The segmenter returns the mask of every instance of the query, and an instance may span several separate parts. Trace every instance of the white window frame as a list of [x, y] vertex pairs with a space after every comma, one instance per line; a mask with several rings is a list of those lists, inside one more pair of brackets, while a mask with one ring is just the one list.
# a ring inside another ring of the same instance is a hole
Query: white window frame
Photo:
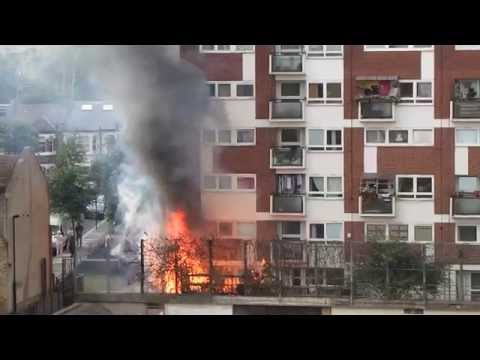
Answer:
[[[305, 91], [309, 91], [304, 89], [304, 81], [302, 84], [302, 81], [298, 80], [293, 81], [287, 80], [277, 81], [277, 86], [275, 90], [278, 91], [278, 95], [277, 99], [282, 100], [280, 99], [291, 100], [301, 100], [305, 98]], [[293, 96], [286, 95], [282, 95], [282, 84], [291, 84], [296, 83], [294, 84], [299, 84], [299, 95], [291, 95]], [[302, 87], [303, 89], [303, 95], [302, 92]]]
[[[281, 147], [282, 146], [301, 146], [302, 142], [302, 136], [301, 129], [299, 128], [282, 128], [280, 129], [279, 130], [279, 137], [278, 141]], [[298, 135], [298, 141], [294, 142], [286, 142], [282, 140], [282, 134], [283, 130], [296, 130]]]
[[[474, 245], [480, 245], [480, 225], [478, 224], [467, 223], [463, 224], [457, 224], [459, 223], [455, 224], [455, 242], [459, 244]], [[459, 228], [463, 226], [475, 226], [476, 228], [476, 241], [474, 242], [464, 241], [460, 241], [459, 236]]]
[[[480, 146], [480, 129], [478, 128], [467, 128], [461, 127], [463, 128], [455, 128], [455, 146], [462, 147], [476, 147]], [[476, 133], [476, 143], [469, 143], [461, 144], [457, 142], [457, 132], [460, 130], [466, 130], [475, 131]]]
[[480, 50], [480, 45], [455, 45], [455, 50], [458, 51], [476, 51]]
[[[214, 96], [209, 96], [209, 99], [214, 100], [251, 100], [255, 99], [255, 83], [252, 81], [207, 81], [206, 84], [209, 85], [214, 85]], [[251, 85], [253, 89], [253, 96], [237, 96], [237, 85]], [[230, 85], [230, 96], [218, 96], [218, 85]]]
[[[395, 179], [396, 193], [396, 197], [400, 200], [407, 200], [424, 201], [424, 200], [431, 201], [435, 199], [434, 175], [414, 175], [408, 174], [404, 175], [402, 174], [398, 174]], [[421, 193], [417, 193], [417, 178], [431, 178], [432, 188], [431, 193]], [[399, 192], [399, 178], [413, 178], [413, 192]], [[417, 196], [422, 195], [427, 195], [431, 194], [431, 198], [417, 198]], [[400, 195], [413, 195], [413, 198], [404, 198]]]
[[[206, 50], [202, 47], [205, 45], [199, 45], [199, 52], [202, 53], [253, 53], [255, 50], [255, 45], [252, 45], [252, 49], [250, 50], [240, 50], [238, 49], [238, 45], [230, 45], [230, 50], [224, 50], [220, 49], [219, 51], [218, 46], [220, 45], [212, 45], [214, 46], [214, 50]], [[221, 45], [221, 46], [225, 46], [226, 44], [225, 45]], [[248, 45], [250, 44], [245, 44]]]
[[[257, 235], [249, 236], [240, 236], [239, 232], [238, 231], [238, 225], [243, 223], [247, 223], [254, 224], [256, 230], [256, 221], [254, 220], [246, 220], [244, 221], [240, 220], [222, 219], [220, 220], [214, 220], [215, 224], [216, 232], [217, 236], [218, 236], [224, 239], [232, 239], [253, 240], [256, 236]], [[228, 223], [232, 224], [232, 234], [230, 235], [220, 235], [220, 223]]]
[[[314, 45], [306, 45], [305, 47], [307, 56], [312, 58], [325, 59], [339, 59], [343, 58], [344, 54], [344, 45], [340, 45], [341, 47], [340, 53], [337, 51], [326, 50], [328, 45], [322, 45], [324, 50], [320, 51], [314, 51], [310, 50], [310, 46], [316, 46]], [[335, 54], [333, 55], [328, 55], [330, 54]]]
[[54, 134], [39, 134], [38, 137], [38, 141], [39, 143], [48, 141], [53, 140], [54, 144], [53, 143], [54, 147], [52, 150], [54, 151], [46, 151], [48, 152], [40, 151], [36, 153], [39, 155], [44, 155], [42, 156], [48, 155], [52, 155], [56, 154], [56, 140], [57, 142], [56, 135]]
[[[307, 176], [307, 181], [306, 188], [307, 195], [310, 199], [333, 200], [343, 200], [344, 196], [344, 180], [343, 176], [339, 175], [321, 175], [311, 174]], [[329, 192], [327, 188], [327, 183], [328, 178], [341, 178], [341, 192]], [[324, 189], [323, 192], [318, 192], [310, 191], [310, 178], [317, 178], [319, 177], [323, 178]], [[327, 196], [330, 195], [342, 195], [337, 197], [335, 196]]]
[[[279, 226], [279, 236], [280, 240], [284, 240], [286, 238], [294, 238], [299, 240], [300, 242], [302, 239], [302, 222], [300, 221], [281, 221]], [[295, 222], [299, 223], [299, 234], [293, 234], [283, 233], [283, 223], [286, 222]]]
[[[343, 128], [323, 128], [312, 127], [306, 128], [307, 150], [309, 152], [320, 152], [335, 153], [335, 152], [339, 153], [343, 152], [344, 148], [344, 133]], [[310, 145], [310, 130], [323, 130], [324, 145]], [[341, 145], [327, 145], [327, 131], [332, 131], [330, 130], [337, 131], [341, 131]], [[325, 149], [313, 149], [310, 147], [322, 147]], [[335, 149], [333, 148], [341, 147], [341, 149]]]
[[[411, 236], [411, 240], [408, 241], [410, 242], [420, 244], [434, 244], [435, 240], [435, 228], [434, 224], [418, 223], [414, 223], [416, 224], [410, 224], [412, 230], [411, 232], [409, 228], [409, 239]], [[432, 231], [432, 240], [430, 241], [417, 241], [415, 238], [415, 228], [417, 227], [430, 227]]]
[[[418, 147], [427, 146], [429, 147], [434, 146], [435, 137], [434, 128], [390, 128], [366, 127], [364, 131], [364, 145], [369, 146], [409, 146], [409, 147], [413, 146]], [[430, 143], [418, 144], [414, 143], [414, 139], [413, 135], [414, 131], [431, 131], [432, 135], [432, 142]], [[390, 143], [390, 131], [408, 131], [408, 142], [404, 143]], [[385, 131], [385, 142], [381, 143], [372, 143], [368, 142], [367, 137], [367, 131]]]
[[[235, 238], [235, 222], [230, 220], [218, 220], [216, 223], [216, 227], [217, 233], [220, 238], [229, 239]], [[221, 235], [220, 232], [220, 224], [222, 223], [228, 223], [232, 225], [232, 231], [231, 235]]]
[[[403, 106], [407, 105], [432, 106], [434, 97], [434, 82], [429, 79], [421, 79], [419, 80], [399, 80], [399, 83], [412, 83], [413, 91], [413, 97], [400, 97], [400, 102], [397, 104]], [[431, 97], [427, 98], [417, 97], [417, 83], [431, 83]], [[429, 100], [429, 102], [418, 102], [419, 100], [422, 101]], [[411, 101], [413, 102], [401, 102], [403, 101]]]
[[400, 241], [398, 242], [405, 243], [410, 243], [415, 241], [412, 241], [411, 227], [409, 224], [403, 223], [383, 223], [369, 222], [365, 222], [364, 229], [364, 236], [365, 242], [374, 242], [370, 240], [368, 238], [368, 233], [367, 229], [368, 225], [383, 226], [385, 227], [385, 240], [375, 241], [376, 242], [378, 242], [383, 243], [397, 241], [395, 240], [391, 240], [390, 237], [390, 226], [393, 225], [400, 225], [407, 226], [408, 235], [407, 236], [407, 240], [405, 241]]
[[[308, 237], [308, 241], [323, 242], [343, 242], [344, 240], [344, 229], [343, 222], [321, 221], [308, 221], [307, 224]], [[329, 224], [339, 224], [341, 225], [340, 232], [340, 237], [336, 239], [332, 239], [328, 238], [327, 231], [327, 225]], [[311, 229], [310, 226], [312, 225], [323, 225], [324, 227], [324, 238], [313, 238], [311, 233]]]
[[[250, 221], [247, 220], [243, 221], [236, 221], [234, 224], [236, 238], [240, 239], [249, 240], [254, 240], [256, 237], [257, 225], [256, 220], [252, 220]], [[239, 224], [254, 224], [255, 228], [255, 235], [251, 236], [241, 236], [238, 231], [238, 228]]]
[[[342, 106], [344, 102], [343, 97], [344, 99], [344, 89], [343, 80], [330, 80], [320, 79], [318, 80], [311, 80], [307, 82], [306, 91], [306, 95], [307, 101], [309, 105], [315, 105]], [[341, 98], [327, 98], [327, 84], [333, 84], [331, 83], [340, 84], [341, 92]], [[319, 84], [320, 82], [323, 86], [323, 92], [324, 98], [318, 98], [310, 97], [309, 90], [310, 84]]]
[[416, 47], [414, 47], [418, 45], [407, 45], [407, 48], [392, 48], [388, 47], [393, 45], [375, 45], [378, 46], [383, 46], [383, 48], [368, 48], [369, 45], [364, 45], [364, 50], [365, 52], [386, 51], [433, 51], [434, 47], [433, 45], [426, 47], [422, 48]]
[[[207, 173], [202, 175], [202, 191], [207, 192], [249, 192], [251, 193], [256, 192], [256, 187], [257, 183], [256, 178], [256, 174], [240, 174], [218, 173]], [[242, 189], [238, 188], [238, 177], [249, 177], [254, 179], [254, 189]], [[219, 189], [219, 176], [230, 177], [232, 186], [231, 189]], [[215, 189], [207, 189], [205, 186], [205, 176], [212, 176], [216, 177], [216, 184]]]
[[[256, 145], [256, 128], [225, 128], [219, 129], [204, 128], [202, 131], [202, 144], [206, 146], [252, 146]], [[246, 143], [238, 142], [238, 135], [237, 133], [241, 130], [253, 130], [253, 142]], [[228, 130], [231, 134], [231, 143], [220, 143], [218, 135], [219, 131], [226, 131]], [[214, 143], [205, 143], [205, 132], [210, 130], [215, 132], [215, 139]]]

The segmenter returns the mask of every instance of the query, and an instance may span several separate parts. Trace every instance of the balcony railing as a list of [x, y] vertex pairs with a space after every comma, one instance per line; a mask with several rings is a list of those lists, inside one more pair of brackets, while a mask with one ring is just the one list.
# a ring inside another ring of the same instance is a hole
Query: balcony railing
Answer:
[[359, 101], [359, 119], [362, 121], [395, 121], [394, 107], [394, 101], [374, 99], [370, 99], [372, 100]]
[[344, 242], [335, 242], [327, 243], [314, 241], [296, 240], [298, 241], [276, 240], [272, 242], [272, 261], [277, 265], [287, 265], [283, 262], [289, 262], [293, 261], [298, 262], [302, 262], [302, 265], [313, 268], [341, 268], [345, 266], [345, 259]]
[[467, 193], [462, 195], [458, 195], [451, 198], [451, 215], [454, 217], [462, 217], [469, 218], [474, 217], [472, 218], [480, 217], [480, 197], [478, 197], [473, 193]]
[[304, 58], [303, 54], [274, 54], [270, 56], [270, 74], [304, 74]]
[[303, 100], [297, 99], [277, 99], [270, 102], [270, 120], [279, 121], [303, 121], [303, 112], [304, 104]]
[[281, 215], [305, 215], [305, 195], [301, 194], [271, 194], [271, 213]]
[[270, 168], [274, 169], [278, 168], [282, 169], [289, 168], [295, 169], [296, 168], [305, 168], [305, 149], [296, 145], [291, 147], [278, 147], [270, 149], [270, 157], [271, 161], [270, 164]]
[[383, 195], [372, 193], [374, 194], [367, 194], [359, 196], [359, 207], [361, 216], [372, 216], [391, 217], [395, 216], [395, 196], [381, 196]]
[[452, 120], [475, 121], [480, 121], [480, 99], [478, 100], [456, 100], [451, 102], [450, 105], [451, 109], [450, 110]]

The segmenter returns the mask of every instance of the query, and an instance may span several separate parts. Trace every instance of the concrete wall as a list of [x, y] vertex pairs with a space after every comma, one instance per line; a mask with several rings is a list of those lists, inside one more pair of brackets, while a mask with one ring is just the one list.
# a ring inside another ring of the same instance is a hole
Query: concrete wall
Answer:
[[233, 315], [233, 305], [222, 305], [190, 304], [165, 304], [165, 315]]

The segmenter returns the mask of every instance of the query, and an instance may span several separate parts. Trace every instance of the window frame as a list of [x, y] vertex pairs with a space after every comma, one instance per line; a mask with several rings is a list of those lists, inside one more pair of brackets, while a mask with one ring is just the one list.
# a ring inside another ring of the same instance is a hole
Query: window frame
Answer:
[[[455, 146], [462, 147], [471, 147], [480, 146], [480, 130], [479, 128], [467, 127], [456, 127], [455, 130]], [[464, 130], [475, 131], [476, 133], [476, 143], [458, 143], [457, 140], [457, 132], [460, 130]]]
[[[254, 100], [256, 96], [255, 91], [255, 81], [205, 81], [208, 86], [214, 85], [214, 96], [207, 96], [211, 100]], [[253, 89], [253, 96], [237, 96], [237, 85], [251, 85]], [[230, 96], [218, 96], [218, 85], [230, 85]]]
[[[301, 241], [302, 239], [303, 232], [302, 231], [302, 222], [300, 221], [282, 221], [278, 224], [280, 224], [279, 235], [280, 240], [284, 240], [288, 238], [293, 238], [297, 239], [294, 241]], [[299, 232], [298, 234], [290, 233], [283, 233], [283, 223], [287, 223], [285, 222], [292, 222], [299, 223]], [[290, 240], [285, 240], [288, 241]]]
[[[400, 200], [406, 200], [425, 201], [423, 200], [431, 201], [435, 199], [434, 175], [413, 175], [409, 174], [405, 175], [401, 174], [397, 174], [395, 178], [396, 194], [396, 198]], [[418, 193], [417, 188], [418, 184], [417, 183], [418, 178], [431, 178], [432, 189], [431, 193]], [[399, 187], [399, 178], [413, 178], [413, 192], [400, 192]], [[420, 198], [418, 196], [426, 195], [427, 194], [431, 194], [431, 197], [427, 198], [426, 197]], [[401, 195], [413, 195], [413, 197], [401, 197]]]
[[[219, 129], [203, 128], [202, 131], [202, 144], [205, 146], [256, 146], [256, 128], [244, 128], [217, 128]], [[242, 130], [253, 130], [253, 142], [246, 143], [238, 142], [238, 131]], [[218, 135], [220, 131], [226, 131], [229, 130], [231, 134], [231, 143], [220, 143]], [[205, 143], [205, 131], [215, 131], [215, 143]]]
[[[255, 45], [251, 45], [253, 49], [249, 50], [239, 50], [238, 47], [240, 45], [228, 45], [230, 46], [230, 50], [225, 50], [221, 49], [221, 50], [218, 49], [218, 45], [213, 45], [214, 49], [210, 50], [206, 50], [202, 47], [206, 45], [199, 45], [199, 53], [254, 53], [255, 51]], [[221, 46], [226, 46], [224, 45], [220, 45]]]
[[[323, 152], [330, 153], [335, 152], [342, 153], [344, 150], [344, 132], [343, 128], [324, 128], [310, 127], [306, 129], [306, 148], [308, 152]], [[322, 130], [323, 134], [324, 144], [322, 145], [310, 145], [310, 130]], [[327, 131], [340, 131], [341, 135], [341, 145], [327, 145]], [[312, 147], [316, 147], [318, 148], [323, 147], [323, 149], [316, 149]], [[342, 149], [334, 149], [340, 147]]]
[[[316, 46], [314, 45], [306, 45], [304, 46], [307, 57], [315, 59], [342, 59], [344, 56], [344, 45], [340, 45], [341, 47], [340, 52], [336, 51], [328, 51], [327, 48], [328, 45], [322, 45], [324, 50], [320, 51], [314, 51], [310, 50], [310, 46]], [[330, 54], [335, 54], [333, 55], [328, 55]], [[334, 44], [329, 44], [332, 45]]]
[[[411, 224], [413, 231], [411, 232], [412, 240], [413, 243], [422, 244], [433, 244], [435, 240], [435, 227], [433, 224], [415, 223], [416, 224]], [[430, 227], [431, 229], [432, 238], [431, 241], [417, 241], [415, 235], [415, 231], [417, 227]], [[409, 231], [409, 235], [410, 237], [410, 233]]]
[[[435, 136], [434, 128], [387, 128], [369, 127], [365, 127], [364, 134], [364, 145], [369, 146], [411, 146], [420, 147], [425, 146], [430, 147], [434, 146]], [[408, 131], [408, 141], [405, 143], [394, 143], [390, 142], [390, 131]], [[414, 131], [431, 131], [432, 135], [431, 137], [432, 141], [431, 143], [414, 143]], [[385, 142], [381, 143], [374, 143], [368, 142], [367, 131], [385, 131]]]
[[[459, 244], [472, 245], [480, 245], [480, 225], [478, 224], [468, 223], [464, 223], [460, 224], [458, 223], [456, 224], [455, 225], [455, 242]], [[459, 232], [460, 234], [459, 228], [462, 227], [468, 227], [473, 227], [473, 225], [476, 229], [476, 241], [462, 241], [461, 242]]]
[[[413, 88], [413, 92], [412, 97], [404, 97], [400, 96], [400, 100], [398, 105], [402, 106], [409, 105], [432, 106], [434, 97], [434, 84], [433, 80], [427, 79], [420, 79], [416, 80], [399, 80], [399, 83], [412, 83]], [[425, 98], [419, 97], [417, 96], [418, 88], [417, 89], [418, 83], [430, 83], [431, 87], [431, 97]], [[422, 102], [422, 100], [429, 100], [429, 102]], [[404, 101], [413, 101], [411, 102], [401, 102]]]
[[[368, 239], [367, 225], [385, 226], [385, 240], [376, 241], [384, 243], [387, 242], [393, 242], [397, 240], [390, 240], [390, 225], [402, 225], [408, 227], [408, 236], [407, 241], [398, 241], [403, 243], [420, 244], [435, 244], [435, 228], [434, 223], [409, 223], [403, 222], [405, 223], [393, 222], [384, 223], [376, 222], [365, 222], [364, 229], [364, 238], [365, 242], [371, 242], [373, 241]], [[416, 241], [415, 236], [415, 229], [417, 226], [430, 227], [432, 231], [432, 241]]]
[[[243, 174], [221, 173], [206, 173], [202, 175], [202, 192], [248, 192], [252, 193], [256, 192], [257, 182], [256, 178], [256, 174]], [[254, 179], [254, 189], [242, 189], [238, 188], [238, 177], [249, 177]], [[221, 176], [230, 177], [231, 181], [231, 189], [219, 189], [219, 177]], [[205, 178], [210, 176], [216, 178], [215, 183], [215, 189], [208, 189], [204, 187], [206, 183]]]
[[[313, 220], [308, 222], [307, 221], [307, 225], [308, 237], [307, 236], [308, 241], [317, 242], [343, 242], [344, 240], [344, 226], [343, 222], [339, 221], [329, 221]], [[341, 228], [340, 229], [340, 237], [336, 239], [335, 238], [329, 239], [327, 233], [327, 225], [331, 224], [340, 224]], [[323, 225], [324, 233], [324, 238], [313, 238], [312, 236], [311, 229], [311, 225]]]
[[455, 45], [455, 51], [479, 51], [480, 49], [480, 45]]
[[[306, 85], [306, 96], [307, 104], [310, 105], [336, 106], [342, 106], [344, 103], [344, 87], [343, 80], [319, 79], [317, 80], [309, 80]], [[327, 98], [327, 84], [340, 84], [341, 96], [340, 98]], [[311, 84], [319, 84], [322, 83], [323, 93], [324, 97], [320, 98], [310, 97], [309, 89]]]
[[[344, 179], [342, 175], [324, 175], [308, 174], [307, 177], [307, 190], [306, 188], [307, 197], [311, 199], [332, 200], [344, 200]], [[341, 184], [341, 192], [331, 192], [327, 190], [328, 184], [328, 178], [340, 178]], [[321, 192], [310, 191], [310, 178], [323, 178], [323, 191]], [[329, 195], [339, 195], [341, 196], [328, 196]]]
[[362, 49], [366, 52], [384, 51], [388, 52], [389, 50], [390, 52], [397, 51], [433, 51], [434, 49], [434, 45], [430, 45], [429, 47], [424, 47], [418, 48], [420, 47], [414, 47], [419, 45], [409, 45], [408, 44], [406, 48], [392, 48], [388, 47], [393, 45], [376, 45], [379, 46], [384, 46], [384, 48], [369, 48], [367, 47], [372, 45], [364, 45]]

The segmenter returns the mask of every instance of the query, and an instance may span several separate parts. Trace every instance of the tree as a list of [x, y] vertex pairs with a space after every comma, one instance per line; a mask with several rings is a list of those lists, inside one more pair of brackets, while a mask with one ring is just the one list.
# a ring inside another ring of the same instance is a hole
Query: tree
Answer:
[[375, 242], [370, 245], [368, 253], [364, 260], [356, 267], [354, 274], [354, 279], [357, 289], [365, 294], [362, 295], [380, 297], [388, 300], [399, 299], [405, 299], [423, 293], [423, 276], [424, 270], [426, 275], [426, 293], [432, 295], [438, 292], [438, 288], [442, 284], [444, 277], [444, 270], [442, 265], [430, 262], [426, 262], [423, 254], [418, 246], [414, 246], [403, 242], [396, 241], [388, 243], [380, 242]]
[[86, 208], [93, 201], [93, 195], [88, 185], [88, 172], [87, 168], [81, 165], [84, 161], [85, 154], [78, 144], [75, 137], [72, 137], [60, 148], [57, 154], [57, 163], [52, 175], [50, 182], [51, 208], [54, 213], [66, 216], [71, 220], [73, 228], [75, 223], [79, 221]]
[[6, 121], [1, 123], [0, 128], [0, 145], [7, 154], [20, 154], [26, 146], [31, 147], [35, 151], [38, 146], [38, 132], [30, 125], [22, 122]]

